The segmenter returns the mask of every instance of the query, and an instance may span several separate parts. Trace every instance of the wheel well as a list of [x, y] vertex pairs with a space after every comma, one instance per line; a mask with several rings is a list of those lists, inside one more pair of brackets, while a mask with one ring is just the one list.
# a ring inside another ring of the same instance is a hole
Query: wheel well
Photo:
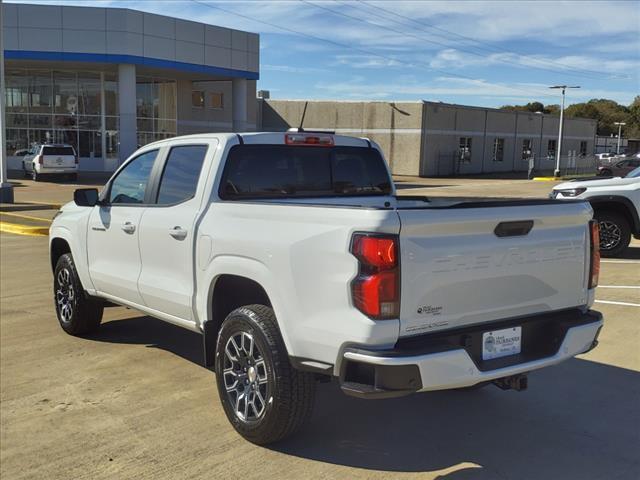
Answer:
[[71, 253], [70, 245], [65, 240], [60, 238], [56, 238], [52, 240], [51, 245], [50, 257], [52, 270], [54, 271], [59, 258], [63, 255], [67, 253]]
[[[235, 275], [222, 275], [217, 278], [211, 294], [211, 315], [205, 325], [205, 336], [208, 337], [204, 342], [214, 346], [218, 335], [218, 331], [227, 316], [237, 308], [247, 305], [255, 304], [264, 305], [271, 307], [271, 302], [267, 293], [261, 285], [257, 282], [248, 278]], [[211, 354], [211, 348], [204, 347], [209, 351], [205, 355]]]
[[632, 230], [634, 229], [634, 220], [629, 210], [628, 206], [623, 203], [619, 202], [611, 201], [613, 202], [598, 202], [591, 205], [594, 211], [594, 217], [596, 214], [596, 212], [610, 211], [616, 213], [618, 213], [624, 216]]

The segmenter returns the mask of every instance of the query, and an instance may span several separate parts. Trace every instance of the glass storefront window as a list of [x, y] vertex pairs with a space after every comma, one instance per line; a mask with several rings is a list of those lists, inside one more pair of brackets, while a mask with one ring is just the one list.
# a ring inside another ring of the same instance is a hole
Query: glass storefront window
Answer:
[[138, 144], [141, 146], [154, 141], [176, 135], [177, 84], [175, 80], [171, 80], [143, 77], [137, 77], [137, 118]]
[[50, 71], [29, 71], [29, 92], [30, 100], [29, 113], [52, 114], [53, 97], [52, 93], [53, 91], [52, 80]]
[[28, 79], [24, 70], [7, 70], [5, 73], [5, 105], [7, 113], [26, 113], [28, 110]]
[[79, 142], [78, 145], [78, 153], [80, 157], [102, 157], [101, 134], [100, 132], [92, 131], [86, 131], [80, 130], [78, 137]]
[[78, 76], [78, 89], [79, 93], [78, 102], [78, 113], [82, 115], [100, 115], [101, 107], [101, 84], [99, 74], [83, 73]]
[[105, 106], [105, 115], [112, 116], [118, 114], [118, 86], [117, 79], [114, 75], [108, 74], [104, 74], [104, 84]]
[[9, 128], [7, 130], [6, 147], [7, 155], [16, 155], [16, 153], [20, 153], [19, 150], [26, 150], [29, 146], [28, 130], [24, 129], [15, 129]]
[[76, 73], [62, 72], [56, 72], [53, 73], [55, 98], [54, 112], [62, 114], [76, 114], [78, 111], [78, 100], [77, 77]]

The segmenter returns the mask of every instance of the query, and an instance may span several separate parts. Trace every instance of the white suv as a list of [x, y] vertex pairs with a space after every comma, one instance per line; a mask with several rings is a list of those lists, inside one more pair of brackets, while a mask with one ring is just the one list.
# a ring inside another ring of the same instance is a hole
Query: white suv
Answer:
[[63, 175], [72, 180], [77, 180], [78, 162], [78, 158], [73, 147], [66, 144], [45, 144], [32, 147], [22, 160], [23, 164], [23, 170], [26, 177], [31, 176], [35, 182], [40, 180], [43, 175]]

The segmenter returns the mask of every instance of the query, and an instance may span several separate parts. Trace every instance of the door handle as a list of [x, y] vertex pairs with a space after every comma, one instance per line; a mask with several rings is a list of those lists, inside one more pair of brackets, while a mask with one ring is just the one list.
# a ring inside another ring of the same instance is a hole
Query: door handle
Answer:
[[187, 235], [187, 230], [179, 226], [175, 226], [175, 227], [169, 229], [169, 234], [174, 238], [179, 240], [183, 240]]
[[106, 231], [106, 228], [104, 227], [92, 226], [92, 230], [95, 231]]
[[129, 234], [133, 234], [135, 232], [136, 228], [137, 227], [130, 222], [126, 222], [122, 225], [122, 229], [125, 233]]

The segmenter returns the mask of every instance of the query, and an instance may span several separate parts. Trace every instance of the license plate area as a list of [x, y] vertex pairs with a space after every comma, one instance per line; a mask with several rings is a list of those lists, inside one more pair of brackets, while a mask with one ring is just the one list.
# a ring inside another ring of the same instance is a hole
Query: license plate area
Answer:
[[491, 331], [482, 333], [482, 360], [491, 360], [521, 353], [522, 331], [521, 325], [509, 328]]

